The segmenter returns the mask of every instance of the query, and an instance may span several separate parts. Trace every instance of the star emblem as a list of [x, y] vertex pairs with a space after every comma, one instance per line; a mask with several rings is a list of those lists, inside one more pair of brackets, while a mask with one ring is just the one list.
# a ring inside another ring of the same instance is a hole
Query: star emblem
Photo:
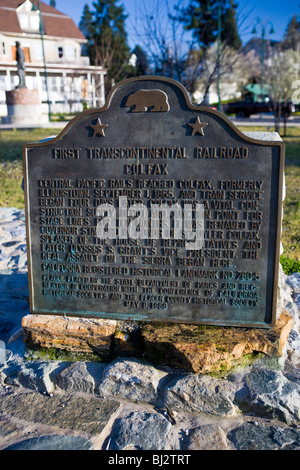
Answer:
[[204, 133], [203, 128], [207, 126], [209, 124], [207, 123], [201, 123], [200, 119], [201, 118], [197, 117], [194, 124], [187, 124], [193, 129], [192, 134], [192, 136], [196, 134], [198, 132], [199, 134], [204, 136]]
[[104, 129], [109, 126], [106, 124], [102, 124], [100, 119], [98, 117], [97, 123], [94, 125], [91, 124], [90, 127], [92, 127], [94, 130], [93, 138], [94, 137], [98, 134], [100, 134], [100, 136], [104, 136], [105, 137]]

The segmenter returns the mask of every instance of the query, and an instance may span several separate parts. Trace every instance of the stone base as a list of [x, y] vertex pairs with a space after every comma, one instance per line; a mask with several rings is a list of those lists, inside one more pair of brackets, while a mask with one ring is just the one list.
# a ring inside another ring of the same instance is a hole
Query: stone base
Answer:
[[38, 90], [30, 90], [26, 88], [17, 88], [14, 90], [6, 92], [7, 116], [2, 118], [2, 124], [23, 125], [33, 125], [44, 124], [49, 122], [48, 116], [46, 114], [42, 114], [42, 106], [39, 101]]
[[195, 373], [223, 372], [242, 364], [248, 364], [250, 360], [254, 360], [259, 354], [271, 357], [280, 358], [293, 324], [293, 317], [283, 310], [274, 329], [234, 328], [171, 323], [141, 323], [135, 322], [135, 328], [131, 331], [121, 323], [113, 320], [95, 319], [89, 319], [44, 315], [28, 315], [22, 319], [23, 336], [26, 346], [32, 349], [39, 349], [43, 348], [63, 352], [68, 352], [78, 356], [93, 355], [103, 360], [111, 360], [116, 356], [142, 356], [156, 364], [180, 368]]
[[78, 356], [84, 358], [91, 359], [91, 355], [95, 358], [106, 360], [109, 358], [112, 338], [117, 322], [113, 320], [106, 320], [88, 319], [47, 315], [28, 315], [22, 318], [23, 336], [24, 342], [29, 348], [36, 349], [44, 348], [57, 350], [66, 353], [71, 353], [70, 356]]
[[293, 317], [284, 310], [278, 319], [274, 329], [238, 328], [176, 324], [153, 323], [143, 326], [142, 335], [145, 347], [145, 357], [154, 362], [165, 363], [172, 367], [178, 367], [196, 373], [205, 373], [226, 371], [237, 365], [242, 364], [252, 355], [252, 359], [260, 353], [272, 357], [281, 357], [289, 334], [293, 325]]

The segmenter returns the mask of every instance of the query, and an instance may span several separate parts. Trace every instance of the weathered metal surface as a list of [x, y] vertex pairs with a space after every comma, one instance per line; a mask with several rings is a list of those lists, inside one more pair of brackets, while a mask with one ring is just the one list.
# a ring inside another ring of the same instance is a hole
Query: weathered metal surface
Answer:
[[[70, 122], [58, 137], [46, 142], [25, 145], [24, 160], [28, 254], [31, 312], [75, 315], [119, 319], [158, 320], [236, 326], [269, 327], [274, 325], [276, 309], [284, 147], [282, 142], [257, 141], [245, 136], [223, 115], [215, 110], [191, 105], [185, 90], [179, 83], [169, 79], [153, 77], [142, 77], [124, 81], [112, 90], [104, 107], [83, 113]], [[169, 239], [162, 238], [162, 231], [156, 233], [156, 239], [150, 229], [151, 209], [155, 203], [178, 204], [183, 208], [189, 203], [195, 209], [198, 204], [204, 204], [204, 245], [199, 249], [187, 250], [184, 229], [182, 239], [171, 230]], [[126, 212], [127, 222], [120, 223], [119, 212], [120, 196], [127, 199], [128, 209], [136, 202], [148, 211], [147, 239], [138, 239], [137, 223], [140, 212]], [[97, 229], [102, 219], [96, 209], [103, 203], [115, 208], [117, 227], [114, 238], [99, 239]]]

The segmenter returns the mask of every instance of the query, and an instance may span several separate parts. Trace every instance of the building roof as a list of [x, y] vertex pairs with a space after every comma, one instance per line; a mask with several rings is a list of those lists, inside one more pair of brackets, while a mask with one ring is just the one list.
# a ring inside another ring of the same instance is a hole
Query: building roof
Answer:
[[[65, 14], [45, 3], [41, 1], [39, 3], [42, 14], [42, 18], [45, 35], [49, 36], [85, 40], [84, 36], [78, 27], [76, 26], [71, 17]], [[24, 34], [20, 26], [16, 11], [17, 8], [25, 2], [21, 0], [0, 0], [0, 33]], [[38, 5], [38, 0], [30, 0], [37, 8]]]

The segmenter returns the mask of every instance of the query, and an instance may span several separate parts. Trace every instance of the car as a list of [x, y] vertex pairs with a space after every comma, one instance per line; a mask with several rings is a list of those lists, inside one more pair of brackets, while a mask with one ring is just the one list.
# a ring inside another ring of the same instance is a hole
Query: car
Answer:
[[[223, 112], [227, 114], [235, 114], [237, 118], [247, 118], [254, 114], [267, 113], [271, 113], [278, 112], [279, 108], [279, 103], [273, 103], [271, 99], [267, 97], [261, 102], [257, 102], [252, 99], [246, 98], [245, 100], [233, 102], [228, 103], [223, 106]], [[282, 103], [281, 114], [285, 114], [289, 115], [295, 111], [295, 107], [293, 103], [290, 102], [286, 104]]]

